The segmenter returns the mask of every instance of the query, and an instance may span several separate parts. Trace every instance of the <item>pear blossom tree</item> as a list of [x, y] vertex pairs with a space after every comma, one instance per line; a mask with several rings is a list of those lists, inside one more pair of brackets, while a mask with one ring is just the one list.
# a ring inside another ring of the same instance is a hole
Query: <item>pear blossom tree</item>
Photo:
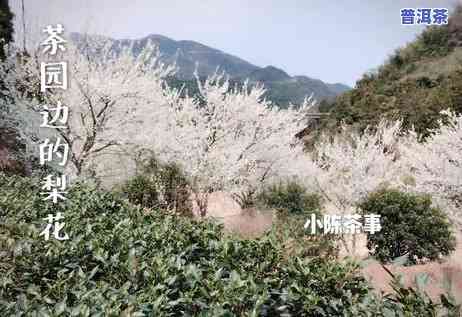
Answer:
[[324, 172], [318, 175], [317, 184], [318, 188], [335, 208], [349, 213], [355, 208], [356, 204], [370, 192], [375, 190], [381, 186], [396, 185], [400, 184], [401, 169], [400, 170], [398, 145], [400, 141], [401, 121], [390, 123], [383, 121], [373, 129], [369, 127], [361, 134], [349, 131], [345, 126], [342, 132], [331, 139], [324, 135], [316, 145], [313, 159]]
[[106, 150], [112, 147], [124, 147], [127, 151], [132, 144], [131, 139], [140, 128], [147, 129], [165, 101], [162, 78], [168, 75], [173, 71], [173, 67], [165, 67], [159, 64], [159, 55], [152, 46], [147, 46], [136, 58], [131, 52], [131, 48], [123, 48], [122, 52], [114, 54], [109, 45], [105, 45], [100, 54], [89, 52], [83, 53], [74, 48], [72, 59], [71, 73], [72, 75], [71, 88], [53, 96], [70, 105], [70, 123], [66, 130], [60, 132], [72, 148], [73, 155], [71, 159], [78, 176], [90, 163], [98, 164], [97, 157]]
[[434, 131], [431, 137], [424, 142], [420, 142], [417, 133], [410, 133], [408, 137], [400, 143], [400, 150], [403, 154], [403, 158], [406, 168], [413, 176], [415, 180], [416, 190], [420, 192], [429, 193], [440, 201], [438, 202], [444, 205], [444, 209], [448, 212], [453, 220], [457, 221], [459, 225], [462, 224], [460, 211], [462, 207], [462, 116], [449, 111], [443, 111], [447, 119], [439, 122], [440, 128]]
[[[11, 65], [1, 72], [9, 79], [8, 92], [16, 108], [44, 113], [59, 103], [69, 108], [69, 118], [65, 128], [56, 128], [56, 135], [61, 137], [69, 146], [72, 172], [77, 176], [95, 175], [101, 178], [129, 169], [130, 158], [138, 148], [150, 148], [162, 161], [179, 163], [193, 182], [192, 190], [202, 216], [206, 213], [208, 196], [211, 192], [221, 190], [236, 192], [246, 188], [255, 187], [280, 177], [297, 174], [294, 162], [305, 156], [302, 143], [294, 137], [307, 123], [306, 111], [314, 104], [310, 98], [299, 108], [291, 107], [285, 110], [274, 107], [262, 97], [265, 91], [262, 87], [251, 87], [246, 83], [243, 88], [231, 87], [224, 75], [215, 74], [202, 83], [198, 80], [202, 100], [192, 97], [184, 97], [181, 91], [166, 87], [162, 79], [173, 72], [174, 68], [161, 65], [154, 47], [148, 47], [135, 57], [130, 47], [121, 47], [117, 53], [111, 43], [92, 42], [90, 37], [84, 49], [70, 46], [64, 54], [69, 66], [69, 87], [65, 90], [54, 89], [43, 94], [39, 93], [40, 83], [40, 63], [47, 60], [39, 51], [32, 57], [16, 58], [15, 53], [10, 56]], [[42, 129], [37, 129], [36, 134], [40, 134]]]
[[[370, 193], [381, 188], [393, 188], [411, 192], [429, 193], [458, 226], [462, 224], [460, 215], [462, 196], [462, 116], [446, 111], [446, 120], [440, 122], [440, 128], [432, 132], [433, 136], [423, 142], [414, 130], [406, 132], [402, 131], [400, 121], [392, 122], [383, 121], [373, 129], [367, 129], [362, 135], [345, 128], [341, 134], [329, 137], [325, 136], [318, 142], [305, 169], [307, 174], [314, 177], [305, 177], [305, 184], [315, 188], [326, 200], [325, 208], [327, 212], [335, 214], [344, 213], [351, 214], [355, 212], [357, 204]], [[355, 253], [357, 236], [353, 235], [348, 243], [345, 236], [340, 237], [347, 251]]]
[[[147, 122], [150, 116], [154, 116], [158, 105], [165, 101], [162, 78], [172, 73], [174, 68], [159, 64], [159, 52], [150, 44], [135, 58], [128, 47], [124, 48], [119, 52], [114, 52], [110, 42], [95, 42], [88, 38], [84, 50], [71, 45], [62, 56], [68, 62], [69, 74], [69, 87], [65, 90], [54, 89], [40, 94], [40, 63], [47, 61], [45, 56], [36, 51], [33, 57], [24, 56], [19, 58], [17, 53], [12, 52], [7, 61], [0, 68], [0, 73], [6, 78], [7, 94], [10, 98], [13, 109], [19, 113], [28, 113], [32, 110], [45, 116], [49, 109], [61, 104], [69, 109], [68, 121], [64, 127], [56, 128], [56, 135], [62, 138], [69, 145], [71, 173], [79, 176], [85, 172], [91, 172], [99, 162], [97, 157], [111, 153], [109, 150], [130, 144], [130, 139], [140, 122]], [[35, 131], [27, 134], [40, 135], [44, 131], [34, 124]]]
[[25, 146], [25, 157], [31, 157], [37, 151], [39, 136], [44, 136], [43, 131], [38, 130], [40, 117], [33, 109], [39, 104], [38, 96], [39, 86], [35, 85], [38, 79], [34, 77], [33, 69], [34, 61], [32, 58], [26, 58], [23, 52], [12, 45], [7, 45], [4, 47], [5, 59], [0, 62], [0, 75], [2, 79], [2, 86], [0, 102], [0, 120], [3, 127], [14, 129], [20, 140]]
[[[232, 87], [225, 76], [217, 73], [204, 82], [198, 81], [201, 98], [184, 95], [181, 90], [168, 88], [162, 79], [175, 71], [174, 66], [164, 66], [159, 61], [159, 52], [150, 44], [135, 56], [131, 47], [116, 47], [102, 39], [87, 37], [83, 48], [69, 45], [63, 57], [69, 64], [69, 86], [67, 90], [54, 89], [40, 94], [40, 64], [48, 59], [38, 50], [30, 54], [24, 54], [9, 46], [6, 59], [0, 63], [0, 74], [3, 80], [1, 107], [31, 146], [28, 151], [36, 151], [37, 141], [52, 136], [62, 138], [70, 147], [70, 168], [73, 174], [79, 176], [95, 175], [99, 179], [117, 178], [120, 182], [130, 176], [132, 160], [136, 151], [143, 148], [151, 150], [161, 161], [179, 163], [192, 181], [191, 191], [203, 217], [206, 213], [208, 197], [214, 190], [235, 193], [248, 189], [255, 189], [283, 178], [295, 178], [303, 182], [310, 190], [320, 192], [328, 202], [328, 208], [350, 213], [364, 196], [384, 185], [431, 193], [439, 197], [455, 212], [460, 206], [462, 153], [461, 148], [461, 117], [448, 112], [449, 125], [444, 125], [425, 142], [421, 142], [415, 133], [401, 134], [401, 122], [382, 123], [360, 135], [346, 131], [332, 138], [324, 137], [317, 144], [313, 153], [305, 153], [301, 141], [295, 138], [296, 134], [305, 128], [308, 119], [306, 115], [314, 106], [314, 102], [308, 98], [302, 106], [279, 109], [263, 98], [265, 91], [261, 86]], [[41, 116], [50, 115], [49, 110], [59, 104], [69, 107], [69, 119], [65, 126], [54, 130], [40, 129]]]
[[310, 98], [299, 108], [292, 107], [286, 110], [282, 110], [273, 106], [263, 98], [265, 90], [259, 86], [250, 88], [247, 82], [242, 88], [232, 87], [223, 74], [215, 74], [202, 83], [197, 79], [202, 99], [191, 97], [180, 98], [178, 94], [169, 94], [171, 99], [166, 109], [167, 115], [166, 126], [158, 125], [164, 131], [150, 130], [155, 133], [161, 133], [162, 137], [156, 142], [151, 142], [157, 136], [144, 137], [140, 143], [147, 140], [146, 147], [151, 146], [162, 160], [179, 162], [193, 183], [194, 198], [202, 216], [206, 215], [208, 195], [215, 191], [226, 191], [232, 193], [259, 186], [276, 178], [298, 174], [290, 165], [305, 156], [301, 142], [295, 138], [296, 133], [303, 129], [307, 119], [305, 113], [314, 104]]
[[[373, 129], [366, 129], [365, 133], [359, 134], [344, 128], [342, 133], [331, 137], [325, 136], [315, 145], [315, 150], [311, 155], [311, 161], [322, 170], [322, 173], [316, 173], [315, 184], [318, 189], [332, 205], [335, 209], [350, 210], [369, 193], [381, 187], [393, 187], [411, 191], [425, 192], [436, 196], [445, 197], [449, 200], [458, 201], [460, 198], [462, 182], [462, 120], [461, 115], [457, 115], [451, 112], [445, 112], [446, 120], [440, 122], [440, 128], [433, 131], [433, 135], [423, 142], [415, 131], [402, 131], [400, 121], [390, 122], [382, 121]], [[312, 164], [307, 168], [313, 172]], [[312, 180], [308, 180], [308, 184], [312, 186]]]
[[[323, 135], [319, 142], [315, 145], [315, 149], [310, 158], [320, 171], [314, 173], [315, 177], [306, 177], [307, 186], [312, 187], [326, 199], [325, 208], [327, 213], [338, 215], [355, 214], [357, 204], [371, 192], [383, 187], [391, 186], [400, 188], [404, 186], [401, 179], [402, 173], [399, 160], [398, 144], [400, 141], [401, 121], [391, 123], [382, 120], [373, 130], [370, 126], [361, 134], [354, 132], [344, 126], [341, 133], [334, 136]], [[350, 253], [356, 250], [356, 233], [351, 236], [339, 236], [345, 248]], [[315, 170], [311, 165], [307, 165], [312, 174]]]

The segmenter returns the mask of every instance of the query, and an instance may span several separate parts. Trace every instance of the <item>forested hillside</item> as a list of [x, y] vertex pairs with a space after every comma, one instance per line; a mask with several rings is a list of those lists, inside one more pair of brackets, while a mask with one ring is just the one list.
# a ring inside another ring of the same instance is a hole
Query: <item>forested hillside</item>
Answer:
[[332, 103], [323, 103], [320, 110], [332, 112], [330, 118], [324, 122], [323, 127], [331, 130], [338, 126], [341, 121], [362, 129], [369, 125], [376, 125], [382, 118], [395, 119], [403, 118], [404, 127], [409, 128], [414, 125], [420, 134], [427, 135], [429, 129], [435, 128], [440, 117], [440, 111], [448, 108], [460, 113], [462, 109], [462, 10], [459, 6], [446, 26], [429, 27], [412, 42], [396, 51], [377, 71], [365, 74], [357, 83], [354, 89], [341, 95]]

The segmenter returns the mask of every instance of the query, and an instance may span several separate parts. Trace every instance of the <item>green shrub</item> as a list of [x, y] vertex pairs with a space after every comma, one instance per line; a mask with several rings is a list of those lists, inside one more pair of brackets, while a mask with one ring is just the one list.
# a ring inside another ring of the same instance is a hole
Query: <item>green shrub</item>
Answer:
[[[388, 295], [382, 298], [375, 295], [359, 272], [359, 266], [352, 262], [339, 263], [321, 258], [309, 260], [294, 256], [286, 259], [278, 241], [269, 236], [256, 240], [243, 240], [227, 238], [218, 225], [155, 210], [148, 213], [140, 207], [132, 205], [113, 193], [100, 191], [93, 186], [76, 183], [70, 188], [65, 202], [54, 204], [44, 202], [41, 197], [39, 180], [6, 176], [0, 172], [0, 316], [230, 316], [435, 316], [438, 305], [430, 304], [420, 299], [419, 295], [413, 296], [410, 305], [395, 295]], [[68, 241], [45, 240], [38, 235], [45, 226], [43, 217], [62, 211], [65, 224], [63, 229], [70, 237]], [[417, 310], [415, 302], [422, 303]]]
[[[310, 213], [300, 214], [291, 214], [286, 210], [284, 210], [277, 212], [272, 228], [271, 232], [281, 244], [285, 250], [287, 256], [314, 257], [321, 257], [331, 259], [336, 259], [339, 251], [335, 243], [336, 237], [335, 235], [327, 234], [310, 234], [310, 231], [304, 227], [306, 222], [310, 218]], [[320, 212], [316, 209], [314, 212], [319, 218]]]
[[284, 183], [283, 182], [271, 186], [262, 191], [262, 192], [257, 199], [267, 206], [275, 209], [279, 211], [286, 211], [290, 214], [305, 214], [314, 211], [319, 211], [321, 207], [321, 200], [319, 195], [307, 193], [306, 188], [294, 181]]
[[[416, 288], [406, 287], [403, 284], [402, 276], [394, 275], [386, 266], [382, 265], [383, 269], [390, 275], [392, 279], [390, 285], [393, 290], [393, 293], [385, 295], [386, 300], [384, 306], [388, 313], [386, 316], [425, 316], [432, 317], [436, 316], [459, 317], [461, 310], [461, 305], [457, 303], [454, 297], [450, 294], [440, 294], [441, 303], [438, 303], [430, 298], [423, 290], [428, 280], [428, 275], [425, 274], [417, 275], [415, 279]], [[390, 313], [395, 311], [395, 314]]]
[[291, 182], [283, 182], [270, 186], [262, 191], [258, 196], [257, 200], [266, 207], [275, 209], [276, 213], [271, 232], [281, 244], [284, 249], [287, 256], [314, 257], [323, 257], [331, 259], [336, 258], [338, 251], [334, 243], [335, 237], [331, 235], [311, 235], [304, 226], [306, 222], [310, 217], [313, 212], [317, 217], [321, 216], [321, 198], [316, 194], [311, 194], [307, 192], [306, 188], [299, 184], [293, 181]]
[[421, 54], [416, 58], [440, 56], [444, 56], [448, 54], [454, 47], [450, 47], [449, 40], [450, 36], [448, 26], [441, 27], [437, 27], [433, 26], [426, 29], [418, 38], [415, 44], [416, 54]]
[[449, 255], [455, 248], [455, 238], [451, 231], [451, 227], [446, 215], [439, 209], [431, 206], [432, 202], [429, 196], [406, 193], [395, 190], [381, 190], [369, 195], [359, 206], [363, 214], [377, 214], [381, 216], [381, 231], [368, 235], [367, 246], [373, 255], [383, 262], [389, 261], [395, 258], [407, 255], [409, 264], [413, 264], [427, 260], [435, 260], [442, 256]]
[[[40, 195], [40, 183], [24, 178], [9, 178], [0, 174], [0, 277], [0, 316], [16, 314], [29, 316], [42, 315], [116, 316], [136, 312], [138, 316], [265, 316], [288, 314], [295, 316], [340, 316], [365, 298], [370, 289], [354, 263], [345, 264], [319, 259], [309, 261], [294, 257], [285, 260], [278, 242], [268, 237], [257, 240], [241, 240], [226, 238], [218, 225], [153, 210], [148, 213], [113, 194], [99, 191], [93, 186], [76, 184], [69, 189], [66, 201], [55, 205], [43, 201]], [[63, 212], [65, 225], [63, 229], [70, 237], [68, 241], [46, 240], [38, 235], [45, 226], [44, 218], [47, 213]]]
[[189, 182], [179, 166], [173, 163], [163, 164], [152, 158], [142, 163], [137, 175], [125, 183], [120, 190], [124, 196], [128, 198], [130, 202], [149, 208], [158, 208], [171, 210], [183, 215], [192, 215], [192, 205], [189, 196]]
[[152, 179], [147, 176], [141, 175], [137, 175], [126, 182], [122, 188], [123, 193], [124, 192], [131, 203], [151, 208], [160, 206], [159, 190], [157, 185]]

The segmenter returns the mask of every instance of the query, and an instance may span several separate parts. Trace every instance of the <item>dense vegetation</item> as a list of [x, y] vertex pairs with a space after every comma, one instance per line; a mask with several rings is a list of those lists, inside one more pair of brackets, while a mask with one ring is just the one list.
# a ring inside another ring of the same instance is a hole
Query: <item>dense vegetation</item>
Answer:
[[189, 183], [179, 166], [173, 163], [164, 164], [152, 157], [138, 162], [137, 174], [120, 186], [119, 193], [126, 198], [133, 204], [148, 208], [153, 208], [172, 211], [172, 212], [183, 215], [192, 215], [192, 205], [189, 199]]
[[[3, 104], [2, 99], [5, 98], [3, 94], [4, 84], [4, 79], [0, 77], [0, 156], [0, 171], [4, 171], [9, 173], [24, 174], [25, 170], [24, 166], [17, 160], [15, 160], [11, 157], [21, 152], [20, 144], [17, 140], [17, 134], [6, 122], [6, 118], [8, 110]], [[0, 0], [0, 39], [4, 39], [0, 43], [0, 62], [5, 58], [4, 44], [10, 43], [13, 37], [13, 22], [12, 24], [13, 15], [11, 11], [7, 0]]]
[[[404, 289], [395, 296], [381, 298], [373, 295], [364, 279], [358, 274], [357, 266], [351, 263], [341, 263], [320, 258], [313, 260], [291, 257], [286, 259], [276, 240], [268, 236], [258, 240], [237, 240], [224, 237], [219, 226], [206, 222], [200, 222], [166, 213], [135, 207], [107, 192], [101, 192], [88, 185], [76, 184], [71, 189], [66, 203], [58, 205], [44, 204], [39, 193], [39, 184], [31, 179], [0, 175], [0, 230], [2, 255], [0, 259], [0, 312], [2, 316], [16, 315], [37, 316], [163, 316], [356, 316], [395, 316], [394, 312], [400, 316], [433, 316], [439, 307], [423, 295]], [[63, 242], [52, 239], [47, 242], [38, 236], [44, 225], [42, 220], [47, 214], [62, 212], [65, 218], [64, 231], [73, 238]]]
[[[297, 106], [302, 104], [305, 98], [308, 98], [313, 92], [315, 98], [320, 101], [326, 102], [331, 101], [339, 94], [350, 89], [346, 85], [338, 84], [326, 84], [319, 80], [313, 79], [307, 77], [299, 76], [296, 80], [270, 81], [259, 81], [251, 80], [249, 87], [255, 86], [262, 83], [266, 91], [262, 97], [265, 98], [273, 104], [283, 109], [288, 107], [291, 104]], [[198, 85], [196, 79], [179, 79], [174, 76], [167, 78], [167, 84], [171, 87], [183, 89], [183, 95], [195, 96], [201, 98]], [[246, 79], [233, 78], [229, 80], [232, 88], [237, 87], [242, 88]], [[199, 79], [203, 82], [205, 78]]]
[[[385, 316], [434, 316], [443, 311], [450, 316], [459, 316], [451, 297], [441, 296], [441, 304], [434, 303], [420, 291], [400, 286], [396, 278], [393, 283], [395, 293], [382, 296], [373, 293], [355, 263], [337, 260], [336, 236], [326, 235], [314, 237], [306, 234], [304, 225], [310, 212], [320, 213], [322, 208], [350, 212], [365, 195], [385, 186], [425, 192], [437, 198], [442, 210], [430, 206], [430, 199], [392, 191], [371, 195], [361, 206], [363, 211], [382, 214], [384, 231], [368, 240], [378, 259], [388, 261], [412, 249], [409, 260], [435, 259], [450, 252], [454, 247], [443, 211], [459, 220], [460, 196], [460, 182], [462, 117], [446, 112], [448, 125], [422, 143], [401, 133], [399, 124], [381, 124], [361, 135], [344, 130], [345, 136], [321, 139], [313, 153], [304, 153], [302, 145], [292, 139], [304, 123], [304, 108], [284, 110], [272, 108], [263, 91], [215, 76], [198, 82], [188, 82], [182, 96], [164, 86], [168, 69], [155, 69], [128, 53], [105, 64], [70, 48], [66, 53], [74, 71], [69, 89], [31, 100], [39, 83], [38, 59], [17, 58], [20, 53], [13, 51], [0, 66], [0, 73], [12, 83], [3, 90], [10, 95], [7, 106], [24, 111], [34, 102], [53, 104], [59, 101], [73, 106], [73, 120], [60, 136], [72, 141], [70, 170], [74, 169], [81, 182], [72, 183], [65, 203], [54, 205], [45, 203], [40, 192], [42, 177], [22, 178], [0, 173], [0, 316]], [[438, 124], [439, 110], [448, 106], [460, 111], [460, 69], [454, 67], [460, 52], [459, 34], [453, 17], [448, 27], [430, 28], [414, 43], [397, 53], [377, 74], [367, 75], [358, 83], [358, 88], [339, 98], [334, 105], [335, 115], [325, 125], [336, 125], [340, 119], [361, 126], [377, 122], [384, 110], [391, 118], [404, 117], [404, 128], [414, 124], [422, 135]], [[207, 214], [208, 195], [214, 191], [241, 192], [237, 197], [242, 208], [255, 205], [256, 188], [264, 192], [256, 199], [276, 211], [273, 227], [261, 239], [245, 240], [224, 234], [220, 225], [190, 217], [193, 198], [203, 217]], [[44, 240], [39, 235], [46, 225], [44, 217], [63, 213], [68, 241]], [[89, 184], [89, 177], [101, 183], [113, 174], [122, 184], [114, 192], [104, 191]], [[132, 170], [134, 148], [149, 148], [160, 160], [146, 160]], [[0, 156], [5, 147], [16, 151], [16, 144], [4, 139], [0, 136]], [[8, 123], [22, 122], [32, 130], [34, 124], [19, 116]], [[183, 87], [184, 82], [166, 78], [167, 86]], [[126, 154], [102, 153], [116, 145]], [[298, 183], [277, 183], [292, 176]], [[36, 143], [39, 136], [32, 133], [28, 137]], [[405, 248], [396, 247], [395, 241], [403, 241]], [[193, 93], [197, 98], [188, 98], [186, 91]], [[416, 154], [425, 156], [425, 162], [420, 161]]]
[[3, 39], [4, 42], [1, 44], [0, 51], [0, 58], [3, 58], [4, 56], [3, 48], [3, 44], [11, 42], [13, 37], [13, 24], [12, 22], [13, 18], [13, 14], [10, 9], [9, 5], [8, 0], [0, 0], [0, 39]]
[[409, 264], [415, 264], [427, 260], [436, 260], [443, 256], [449, 255], [455, 248], [455, 238], [451, 231], [451, 225], [445, 214], [438, 208], [432, 206], [432, 199], [428, 196], [417, 195], [391, 190], [381, 190], [371, 194], [360, 204], [360, 208], [364, 214], [376, 214], [381, 215], [382, 230], [374, 234], [368, 234], [368, 241], [367, 246], [375, 257], [380, 260], [386, 262], [406, 255]]
[[290, 214], [302, 214], [314, 212], [318, 212], [321, 208], [321, 199], [319, 195], [308, 193], [306, 188], [302, 185], [293, 181], [289, 181], [271, 185], [266, 188], [259, 194], [258, 199], [260, 201], [265, 205], [273, 209], [280, 211], [284, 211]]
[[331, 117], [323, 123], [323, 128], [334, 129], [342, 121], [354, 126], [362, 130], [369, 125], [375, 126], [382, 118], [394, 119], [403, 119], [405, 129], [414, 126], [421, 135], [428, 136], [430, 129], [436, 128], [441, 117], [440, 111], [450, 108], [460, 114], [462, 110], [462, 7], [459, 7], [450, 19], [448, 25], [427, 28], [415, 41], [398, 50], [390, 57], [388, 62], [383, 65], [375, 72], [366, 74], [356, 83], [356, 87], [340, 96], [332, 103], [324, 103], [320, 111], [331, 111]]

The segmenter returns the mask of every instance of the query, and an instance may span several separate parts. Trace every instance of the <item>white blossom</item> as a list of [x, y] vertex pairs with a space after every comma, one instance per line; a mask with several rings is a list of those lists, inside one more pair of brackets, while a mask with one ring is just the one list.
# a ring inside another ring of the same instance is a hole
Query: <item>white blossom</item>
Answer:
[[[40, 140], [52, 137], [42, 135], [45, 130], [54, 137], [61, 137], [69, 146], [70, 163], [68, 167], [70, 175], [92, 175], [101, 180], [123, 181], [133, 174], [133, 156], [139, 149], [149, 149], [160, 161], [179, 163], [192, 183], [192, 190], [203, 215], [206, 211], [208, 195], [214, 191], [238, 192], [249, 189], [259, 189], [267, 184], [290, 178], [300, 181], [312, 192], [319, 192], [326, 200], [325, 209], [341, 214], [355, 214], [357, 203], [369, 193], [383, 187], [393, 187], [405, 190], [429, 193], [455, 218], [459, 218], [462, 180], [462, 117], [447, 112], [449, 125], [444, 125], [423, 143], [414, 132], [402, 133], [400, 121], [392, 123], [383, 122], [359, 135], [346, 129], [339, 135], [322, 137], [312, 153], [305, 153], [302, 142], [294, 136], [307, 126], [307, 114], [315, 103], [308, 98], [301, 107], [277, 108], [264, 98], [265, 89], [261, 86], [252, 86], [247, 82], [241, 87], [232, 87], [226, 76], [217, 73], [202, 82], [198, 79], [200, 98], [185, 96], [181, 90], [166, 87], [163, 78], [174, 73], [174, 66], [161, 65], [157, 49], [150, 45], [135, 56], [131, 47], [115, 47], [112, 42], [94, 41], [89, 37], [82, 47], [77, 48], [71, 45], [66, 49], [65, 56], [69, 69], [69, 84], [66, 90], [56, 89], [40, 94], [40, 64], [49, 61], [49, 57], [39, 52], [25, 57], [10, 47], [8, 57], [0, 65], [0, 73], [5, 84], [1, 107], [8, 110], [7, 115], [33, 148], [38, 146]], [[54, 129], [39, 129], [41, 119], [39, 114], [59, 103], [69, 108], [68, 118], [65, 128]]]

